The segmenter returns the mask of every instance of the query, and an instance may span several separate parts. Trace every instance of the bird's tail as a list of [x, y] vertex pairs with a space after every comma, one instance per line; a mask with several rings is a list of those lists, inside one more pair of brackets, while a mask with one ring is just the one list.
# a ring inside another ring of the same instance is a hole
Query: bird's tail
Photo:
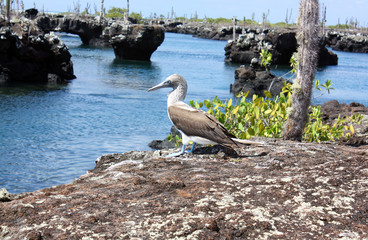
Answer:
[[264, 143], [261, 142], [257, 142], [249, 140], [244, 139], [232, 138], [233, 141], [237, 144], [252, 145], [260, 145]]

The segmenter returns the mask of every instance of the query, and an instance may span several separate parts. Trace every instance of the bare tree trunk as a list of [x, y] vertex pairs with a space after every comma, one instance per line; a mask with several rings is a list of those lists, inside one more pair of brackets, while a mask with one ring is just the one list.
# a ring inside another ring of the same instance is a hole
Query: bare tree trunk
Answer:
[[288, 140], [301, 141], [303, 133], [308, 117], [308, 109], [310, 105], [315, 72], [318, 60], [318, 43], [319, 39], [318, 34], [319, 28], [318, 24], [319, 20], [319, 5], [318, 0], [301, 0], [299, 11], [298, 24], [299, 29], [297, 37], [299, 45], [297, 59], [298, 64], [296, 78], [294, 81], [292, 89], [293, 90], [292, 97], [292, 107], [287, 121], [284, 127], [283, 138]]
[[129, 17], [130, 12], [128, 11], [130, 11], [129, 8], [129, 0], [127, 0], [127, 12]]
[[101, 5], [100, 16], [100, 20], [99, 18], [100, 23], [102, 23], [104, 8], [103, 4], [104, 6], [104, 0], [101, 0]]
[[20, 15], [19, 14], [19, 0], [16, 0], [16, 5], [17, 9], [16, 16]]
[[11, 10], [10, 5], [10, 0], [6, 0], [6, 8], [7, 20], [10, 20], [10, 8]]
[[236, 26], [237, 20], [235, 16], [233, 18], [233, 41], [237, 40], [236, 39]]
[[128, 20], [129, 16], [129, 0], [127, 0], [127, 10], [128, 11], [124, 12], [124, 23], [127, 24], [129, 23], [129, 18]]

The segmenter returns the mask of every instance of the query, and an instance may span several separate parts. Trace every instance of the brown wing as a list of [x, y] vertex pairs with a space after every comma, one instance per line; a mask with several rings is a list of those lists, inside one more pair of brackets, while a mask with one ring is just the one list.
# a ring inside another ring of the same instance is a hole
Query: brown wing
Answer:
[[231, 144], [237, 144], [231, 139], [236, 137], [228, 132], [226, 128], [213, 116], [199, 109], [193, 108], [189, 106], [182, 102], [178, 102], [168, 107], [168, 113], [171, 120], [174, 125], [188, 136], [199, 136], [224, 145]]

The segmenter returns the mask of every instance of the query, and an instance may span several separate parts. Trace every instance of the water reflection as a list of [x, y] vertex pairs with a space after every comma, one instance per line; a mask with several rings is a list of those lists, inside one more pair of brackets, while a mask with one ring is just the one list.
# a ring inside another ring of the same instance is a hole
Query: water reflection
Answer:
[[17, 83], [5, 83], [0, 85], [0, 95], [17, 96], [19, 96], [31, 94], [35, 92], [45, 92], [52, 91], [65, 90], [68, 85], [68, 83], [60, 84], [53, 83], [43, 84], [37, 84]]
[[110, 76], [103, 81], [108, 84], [109, 84], [115, 88], [127, 88], [132, 89], [143, 90], [147, 89], [154, 84], [161, 78], [161, 68], [156, 63], [147, 61], [136, 61], [128, 60], [114, 59], [110, 65], [107, 74]]

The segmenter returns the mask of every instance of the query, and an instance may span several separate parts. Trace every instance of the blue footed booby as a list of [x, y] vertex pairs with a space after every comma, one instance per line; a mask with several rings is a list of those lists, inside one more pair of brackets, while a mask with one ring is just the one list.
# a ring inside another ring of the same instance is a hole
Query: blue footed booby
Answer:
[[193, 144], [192, 149], [186, 152], [192, 153], [196, 143], [201, 144], [220, 144], [229, 147], [240, 144], [260, 144], [252, 141], [238, 139], [230, 133], [227, 130], [215, 117], [204, 111], [190, 106], [183, 102], [186, 96], [187, 90], [187, 82], [183, 77], [177, 74], [173, 74], [161, 83], [149, 89], [148, 92], [163, 88], [172, 88], [173, 90], [169, 93], [167, 101], [167, 110], [169, 118], [174, 125], [182, 135], [183, 146], [180, 152], [174, 153], [167, 156], [170, 157], [178, 156], [185, 153], [185, 148], [192, 140]]

